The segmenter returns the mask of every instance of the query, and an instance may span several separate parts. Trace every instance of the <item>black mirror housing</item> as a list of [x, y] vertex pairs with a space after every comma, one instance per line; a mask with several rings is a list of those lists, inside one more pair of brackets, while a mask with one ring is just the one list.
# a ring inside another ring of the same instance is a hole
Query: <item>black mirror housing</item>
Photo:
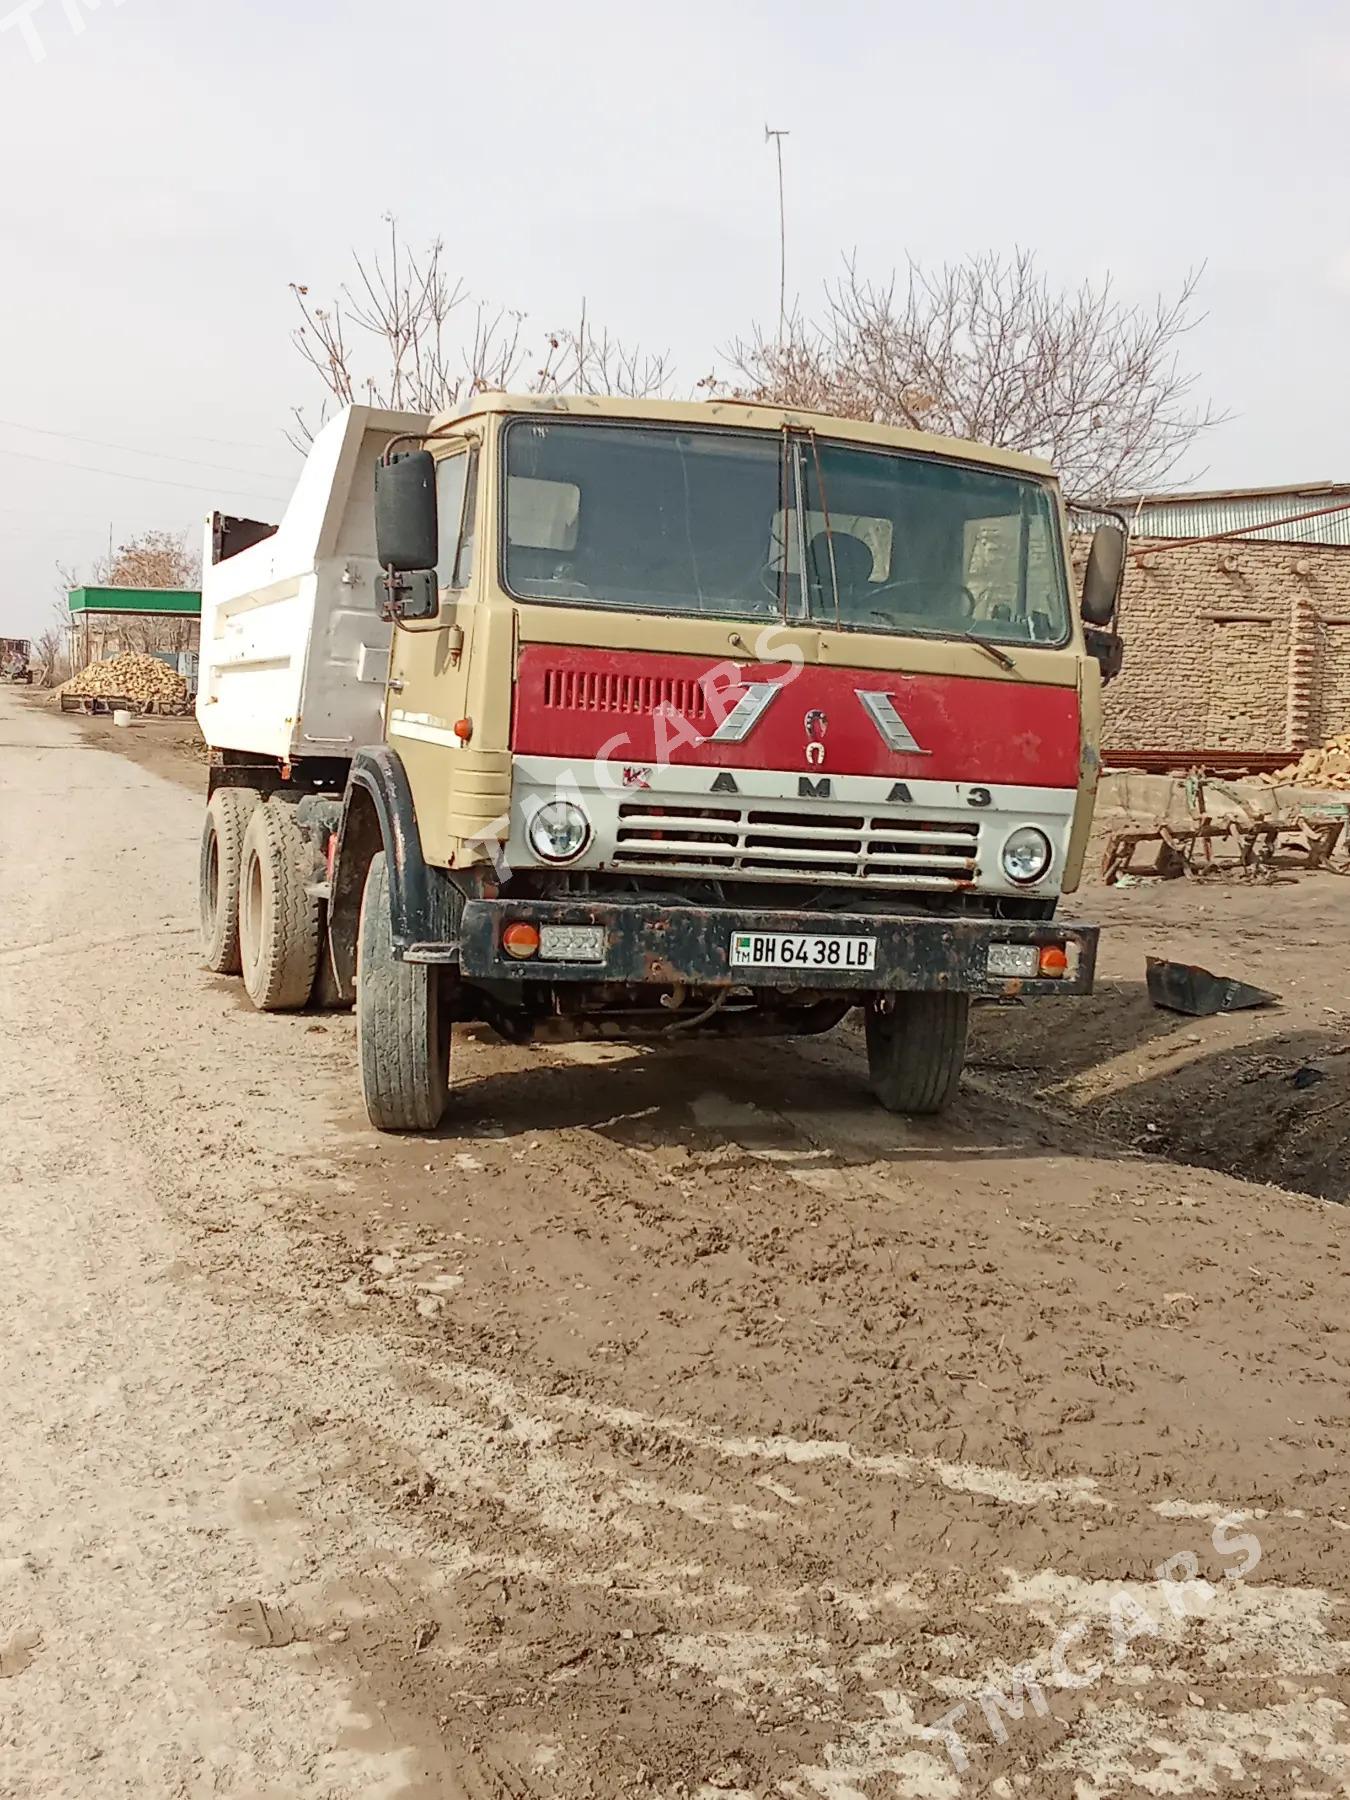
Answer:
[[1082, 590], [1081, 609], [1082, 618], [1089, 627], [1107, 628], [1114, 617], [1124, 576], [1127, 539], [1125, 531], [1118, 525], [1105, 524], [1097, 528], [1092, 537]]
[[1111, 631], [1089, 626], [1086, 631], [1086, 645], [1088, 653], [1099, 665], [1103, 684], [1110, 682], [1120, 674], [1124, 660], [1124, 646], [1120, 637]]
[[438, 528], [434, 457], [423, 449], [375, 466], [375, 515], [377, 559], [387, 569], [400, 573], [435, 569], [438, 551]]

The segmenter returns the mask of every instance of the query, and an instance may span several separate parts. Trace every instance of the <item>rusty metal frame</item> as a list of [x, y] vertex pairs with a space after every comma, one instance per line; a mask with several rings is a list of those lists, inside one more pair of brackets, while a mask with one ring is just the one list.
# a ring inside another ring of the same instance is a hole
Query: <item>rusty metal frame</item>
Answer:
[[[932, 915], [758, 911], [649, 903], [468, 899], [458, 932], [460, 970], [464, 980], [538, 984], [567, 983], [850, 992], [950, 991], [997, 997], [1084, 994], [1092, 991], [1099, 934], [1098, 928], [1074, 923], [993, 920]], [[732, 933], [872, 936], [877, 940], [876, 967], [871, 972], [827, 967], [747, 969], [730, 965]], [[601, 926], [605, 933], [606, 953], [603, 964], [544, 963], [514, 959], [501, 948], [501, 931], [511, 923]], [[988, 949], [993, 942], [1077, 948], [1077, 968], [1066, 977], [992, 978], [987, 973]], [[442, 960], [429, 945], [413, 951], [417, 960]]]

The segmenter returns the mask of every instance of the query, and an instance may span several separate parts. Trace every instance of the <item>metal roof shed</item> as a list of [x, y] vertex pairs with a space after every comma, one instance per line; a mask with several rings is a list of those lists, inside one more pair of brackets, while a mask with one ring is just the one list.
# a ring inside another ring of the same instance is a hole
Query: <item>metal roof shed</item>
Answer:
[[[179, 657], [178, 668], [195, 688], [195, 653], [200, 633], [201, 591], [123, 586], [83, 586], [67, 591], [69, 621], [67, 643], [70, 666], [74, 671], [127, 649], [159, 654], [166, 644]], [[190, 656], [194, 659], [189, 665], [180, 659]]]
[[142, 617], [200, 619], [202, 594], [196, 590], [186, 590], [82, 586], [68, 592], [68, 608], [71, 615], [105, 614]]
[[[1281, 487], [1213, 490], [1180, 490], [1165, 494], [1148, 494], [1118, 497], [1108, 504], [1127, 519], [1132, 538], [1187, 540], [1250, 537], [1256, 542], [1280, 542], [1342, 547], [1350, 545], [1350, 483], [1317, 482]], [[1073, 517], [1074, 530], [1087, 531], [1098, 521], [1084, 513]]]

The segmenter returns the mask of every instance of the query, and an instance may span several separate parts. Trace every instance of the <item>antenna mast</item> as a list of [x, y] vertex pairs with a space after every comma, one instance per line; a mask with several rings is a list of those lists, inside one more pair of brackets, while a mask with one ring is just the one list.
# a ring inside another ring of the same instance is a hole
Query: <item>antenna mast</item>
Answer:
[[786, 342], [786, 241], [783, 139], [791, 133], [787, 130], [771, 128], [765, 124], [765, 142], [774, 144], [776, 155], [779, 197], [780, 254], [780, 346]]

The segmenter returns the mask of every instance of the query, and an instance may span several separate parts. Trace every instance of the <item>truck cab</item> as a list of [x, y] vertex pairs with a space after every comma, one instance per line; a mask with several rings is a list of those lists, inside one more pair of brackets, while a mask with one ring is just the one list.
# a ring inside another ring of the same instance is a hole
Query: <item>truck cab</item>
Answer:
[[648, 1040], [826, 1032], [861, 1010], [872, 1086], [884, 1106], [911, 1114], [941, 1110], [957, 1088], [972, 999], [1062, 997], [1091, 990], [1097, 932], [1056, 915], [1082, 873], [1098, 764], [1101, 670], [1123, 564], [1123, 537], [1109, 525], [1097, 534], [1080, 602], [1071, 595], [1064, 506], [1051, 468], [1027, 456], [881, 426], [753, 404], [494, 395], [390, 440], [374, 468], [374, 605], [391, 630], [382, 741], [354, 749], [341, 798], [320, 780], [306, 810], [333, 991], [356, 999], [364, 1091], [371, 1118], [390, 1129], [430, 1129], [447, 1103], [452, 1024], [480, 1019], [513, 1042], [595, 1037]]

